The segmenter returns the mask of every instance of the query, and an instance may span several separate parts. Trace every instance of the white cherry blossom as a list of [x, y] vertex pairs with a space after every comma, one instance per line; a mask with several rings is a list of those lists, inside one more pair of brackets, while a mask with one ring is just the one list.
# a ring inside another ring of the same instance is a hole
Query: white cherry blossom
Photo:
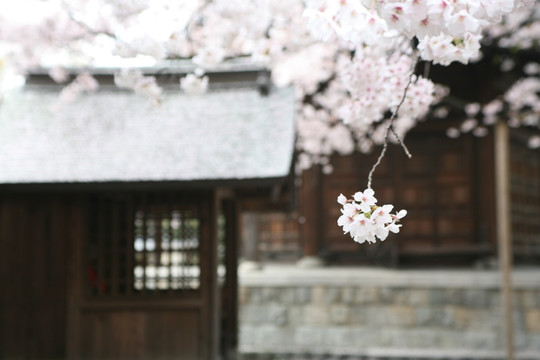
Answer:
[[402, 210], [395, 214], [390, 214], [394, 206], [389, 204], [378, 206], [376, 205], [377, 201], [374, 191], [370, 188], [363, 191], [356, 192], [352, 199], [347, 199], [342, 193], [338, 197], [338, 203], [342, 205], [341, 214], [337, 222], [339, 226], [343, 227], [344, 234], [349, 234], [354, 241], [361, 244], [366, 243], [374, 243], [378, 240], [383, 241], [388, 237], [389, 232], [398, 233], [401, 226], [400, 221], [407, 213], [406, 210]]

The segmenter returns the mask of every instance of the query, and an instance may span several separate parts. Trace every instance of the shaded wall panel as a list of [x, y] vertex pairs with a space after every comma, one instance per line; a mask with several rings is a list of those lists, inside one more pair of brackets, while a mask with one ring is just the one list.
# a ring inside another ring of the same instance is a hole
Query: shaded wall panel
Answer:
[[0, 195], [0, 227], [0, 262], [1, 266], [0, 287], [0, 358], [61, 359], [65, 357], [66, 307], [66, 290], [67, 238], [66, 229], [69, 225], [70, 207], [61, 198], [37, 195]]
[[[491, 135], [481, 139], [468, 135], [455, 139], [448, 138], [439, 131], [426, 131], [410, 134], [405, 141], [413, 155], [411, 159], [407, 158], [399, 146], [390, 145], [386, 154], [373, 176], [373, 186], [379, 204], [392, 203], [397, 211], [407, 208], [408, 214], [403, 220], [403, 226], [399, 235], [391, 234], [387, 241], [365, 246], [356, 244], [336, 223], [340, 215], [340, 205], [335, 201], [340, 192], [349, 197], [366, 187], [369, 171], [379, 155], [380, 147], [369, 155], [333, 156], [334, 173], [320, 175], [320, 195], [314, 189], [305, 196], [320, 199], [319, 218], [307, 218], [304, 227], [310, 229], [318, 229], [319, 247], [316, 253], [331, 263], [393, 265], [410, 263], [416, 265], [427, 265], [434, 255], [445, 258], [449, 264], [470, 263], [489, 255], [493, 248], [493, 183]], [[300, 203], [301, 211], [308, 212], [315, 206], [311, 203]], [[306, 241], [304, 231], [301, 236]]]
[[182, 358], [188, 360], [200, 359], [200, 345], [199, 336], [201, 319], [198, 311], [175, 311], [171, 310], [165, 311], [103, 311], [83, 313], [81, 317], [81, 359], [113, 359], [118, 360], [127, 359], [152, 359], [161, 360]]

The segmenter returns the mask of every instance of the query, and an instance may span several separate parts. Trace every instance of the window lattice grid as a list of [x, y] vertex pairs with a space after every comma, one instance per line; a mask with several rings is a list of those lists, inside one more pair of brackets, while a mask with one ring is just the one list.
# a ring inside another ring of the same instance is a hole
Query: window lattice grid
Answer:
[[200, 268], [199, 245], [200, 224], [198, 219], [191, 210], [175, 210], [171, 211], [156, 209], [146, 212], [142, 210], [136, 211], [134, 223], [135, 235], [133, 244], [134, 256], [134, 289], [139, 290], [157, 290], [198, 289], [200, 285]]
[[96, 198], [92, 205], [89, 220], [89, 238], [85, 248], [86, 258], [86, 275], [87, 279], [86, 294], [91, 297], [104, 297], [161, 293], [172, 293], [200, 289], [200, 240], [201, 232], [198, 208], [166, 199], [158, 203], [152, 199], [139, 199], [132, 197], [102, 197]]

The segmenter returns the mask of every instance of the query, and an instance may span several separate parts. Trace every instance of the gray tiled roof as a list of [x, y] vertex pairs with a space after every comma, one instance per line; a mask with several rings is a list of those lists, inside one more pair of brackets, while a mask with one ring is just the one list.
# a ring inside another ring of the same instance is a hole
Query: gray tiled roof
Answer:
[[286, 176], [290, 171], [294, 142], [294, 95], [292, 89], [273, 89], [268, 96], [261, 96], [256, 89], [220, 89], [201, 95], [186, 95], [179, 92], [167, 92], [161, 105], [155, 108], [148, 101], [131, 93], [110, 88], [82, 96], [73, 103], [54, 108], [58, 98], [58, 88], [29, 86], [22, 91], [8, 95], [0, 106], [0, 183], [43, 183], [133, 181], [157, 181], [274, 178]]

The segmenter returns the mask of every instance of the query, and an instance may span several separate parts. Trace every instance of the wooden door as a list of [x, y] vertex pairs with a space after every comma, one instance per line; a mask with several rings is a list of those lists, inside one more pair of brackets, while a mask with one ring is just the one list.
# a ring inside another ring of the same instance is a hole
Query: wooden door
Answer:
[[78, 270], [73, 274], [76, 278], [70, 289], [69, 337], [68, 341], [69, 359], [187, 359], [213, 359], [216, 355], [217, 304], [216, 243], [216, 215], [212, 192], [183, 196], [177, 193], [131, 194], [101, 194], [93, 196], [85, 210], [87, 235], [80, 239], [74, 261]]

